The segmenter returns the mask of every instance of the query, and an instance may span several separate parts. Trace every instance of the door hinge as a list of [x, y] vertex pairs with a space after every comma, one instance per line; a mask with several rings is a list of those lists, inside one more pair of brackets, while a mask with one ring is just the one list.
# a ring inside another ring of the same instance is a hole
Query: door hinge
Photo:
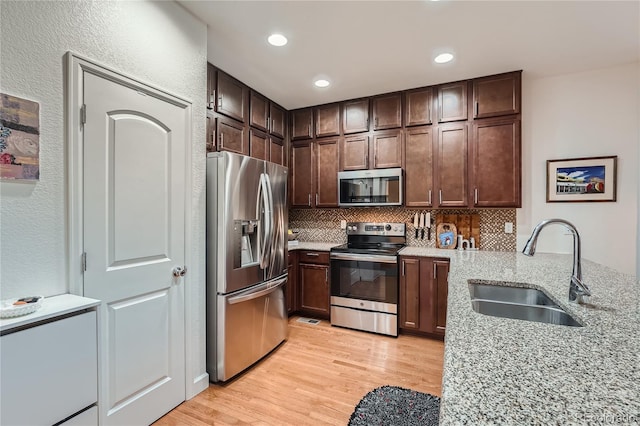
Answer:
[[87, 269], [86, 256], [86, 252], [83, 252], [81, 256], [81, 272], [85, 272]]
[[86, 104], [83, 104], [80, 109], [80, 120], [83, 125], [86, 123]]

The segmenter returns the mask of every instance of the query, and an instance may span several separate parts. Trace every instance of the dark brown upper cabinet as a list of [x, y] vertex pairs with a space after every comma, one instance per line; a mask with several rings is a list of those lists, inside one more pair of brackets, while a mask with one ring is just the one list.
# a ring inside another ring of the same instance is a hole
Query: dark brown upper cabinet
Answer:
[[467, 81], [466, 81], [443, 85], [438, 87], [438, 122], [444, 122], [467, 120]]
[[335, 104], [324, 105], [314, 108], [315, 112], [315, 131], [316, 137], [337, 136], [340, 134], [340, 104], [335, 103]]
[[473, 128], [470, 151], [470, 157], [472, 172], [473, 194], [473, 207], [521, 207], [521, 181], [520, 120], [512, 117], [497, 118], [477, 121], [473, 122]]
[[270, 161], [270, 157], [269, 140], [267, 134], [261, 131], [251, 128], [249, 130], [249, 144], [250, 156], [256, 158], [263, 160]]
[[477, 119], [515, 114], [520, 114], [521, 82], [521, 71], [474, 79], [473, 82], [473, 117]]
[[217, 69], [217, 76], [216, 93], [214, 97], [216, 98], [215, 111], [244, 123], [246, 119], [247, 102], [248, 94], [248, 88], [243, 84], [234, 78]]
[[405, 126], [412, 126], [427, 125], [432, 123], [432, 116], [431, 114], [433, 106], [433, 92], [430, 87], [422, 89], [412, 90], [405, 93]]
[[433, 135], [431, 126], [424, 126], [412, 128], [407, 130], [405, 136], [405, 148], [404, 152], [405, 158], [404, 164], [405, 182], [405, 207], [432, 207], [433, 195], [433, 177], [434, 173], [433, 142]]
[[291, 207], [312, 207], [312, 194], [314, 189], [314, 185], [313, 181], [314, 177], [312, 140], [295, 142], [291, 146], [290, 185], [291, 189], [290, 194], [290, 203]]
[[341, 163], [341, 170], [347, 171], [350, 170], [361, 170], [368, 169], [369, 165], [369, 135], [359, 135], [342, 138], [340, 154]]
[[468, 139], [467, 124], [465, 121], [460, 123], [449, 123], [438, 126], [437, 156], [436, 169], [436, 181], [438, 192], [436, 201], [438, 207], [468, 207], [467, 140]]
[[316, 186], [315, 207], [338, 207], [338, 183], [337, 179], [339, 160], [339, 144], [337, 138], [318, 140], [316, 143]]
[[374, 163], [372, 168], [385, 168], [402, 167], [402, 150], [403, 146], [402, 139], [402, 130], [391, 130], [387, 131], [375, 132], [372, 137]]
[[391, 94], [374, 97], [372, 101], [373, 119], [373, 129], [377, 130], [392, 129], [402, 127], [402, 96], [400, 92]]
[[269, 133], [279, 138], [285, 138], [286, 120], [286, 110], [270, 101], [270, 111], [269, 115], [271, 122], [269, 128]]
[[365, 132], [369, 130], [369, 100], [368, 98], [362, 99], [344, 102], [343, 107], [343, 133], [348, 134], [361, 132]]
[[216, 121], [216, 131], [217, 151], [229, 151], [241, 154], [248, 155], [250, 154], [249, 149], [248, 136], [244, 125], [234, 120], [219, 117], [215, 119]]
[[285, 161], [286, 157], [284, 154], [284, 140], [271, 136], [269, 138], [269, 158], [271, 162], [282, 165], [282, 166], [286, 166]]
[[261, 130], [266, 132], [268, 130], [269, 122], [269, 102], [266, 98], [259, 94], [251, 90], [250, 105], [250, 115], [249, 113], [250, 121], [250, 126]]
[[313, 137], [313, 116], [311, 108], [306, 108], [302, 109], [291, 111], [291, 136], [292, 140], [309, 139]]

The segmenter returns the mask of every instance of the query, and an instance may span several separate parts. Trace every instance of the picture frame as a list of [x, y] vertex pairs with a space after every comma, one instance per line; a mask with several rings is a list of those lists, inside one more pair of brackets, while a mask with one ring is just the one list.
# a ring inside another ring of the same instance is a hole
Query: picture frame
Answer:
[[617, 156], [605, 156], [603, 157], [593, 157], [547, 160], [547, 187], [546, 194], [548, 202], [615, 202], [617, 190]]

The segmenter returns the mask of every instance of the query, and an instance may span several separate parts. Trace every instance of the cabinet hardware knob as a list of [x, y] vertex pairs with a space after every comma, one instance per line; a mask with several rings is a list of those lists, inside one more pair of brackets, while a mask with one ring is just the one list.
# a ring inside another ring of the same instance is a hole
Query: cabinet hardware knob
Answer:
[[185, 266], [181, 267], [182, 266], [177, 266], [173, 268], [172, 273], [174, 277], [184, 277], [187, 271], [187, 269]]

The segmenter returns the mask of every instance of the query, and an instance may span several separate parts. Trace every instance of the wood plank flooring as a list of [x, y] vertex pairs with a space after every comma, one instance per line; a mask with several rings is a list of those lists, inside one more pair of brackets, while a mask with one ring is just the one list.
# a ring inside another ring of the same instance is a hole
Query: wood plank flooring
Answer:
[[440, 396], [444, 350], [443, 342], [422, 337], [403, 335], [395, 338], [331, 326], [326, 320], [316, 325], [297, 322], [298, 316], [289, 318], [289, 338], [268, 357], [238, 377], [222, 385], [214, 384], [192, 399], [181, 404], [154, 424], [158, 426], [179, 425], [343, 425], [347, 425], [350, 416], [358, 402], [368, 392], [382, 385], [395, 385]]

